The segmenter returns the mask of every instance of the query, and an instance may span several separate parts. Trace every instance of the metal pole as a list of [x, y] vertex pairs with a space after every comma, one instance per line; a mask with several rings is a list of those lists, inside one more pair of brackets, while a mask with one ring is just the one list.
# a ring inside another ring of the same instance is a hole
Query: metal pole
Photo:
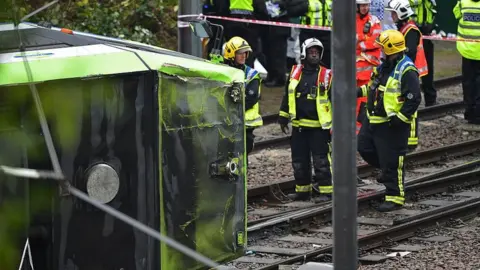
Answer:
[[332, 22], [334, 22], [332, 31], [333, 71], [332, 107], [333, 113], [333, 180], [334, 184], [333, 203], [333, 223], [334, 239], [333, 252], [334, 270], [352, 270], [357, 269], [357, 217], [356, 158], [357, 141], [355, 131], [356, 127], [355, 120], [356, 92], [355, 43], [355, 17], [356, 7], [355, 0], [333, 0]]
[[[196, 37], [192, 31], [189, 27], [188, 23], [178, 22], [178, 51], [198, 57], [202, 57], [202, 50], [200, 38]], [[201, 4], [201, 0], [179, 0], [179, 4], [178, 15], [183, 15], [200, 14], [202, 11]]]

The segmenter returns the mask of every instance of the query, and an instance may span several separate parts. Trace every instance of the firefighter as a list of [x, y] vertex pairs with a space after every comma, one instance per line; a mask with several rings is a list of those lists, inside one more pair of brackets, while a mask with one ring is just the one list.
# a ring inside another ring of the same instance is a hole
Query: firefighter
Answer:
[[[411, 8], [408, 0], [390, 0], [385, 8], [385, 10], [391, 11], [392, 20], [396, 23], [398, 29], [404, 36], [407, 49], [406, 54], [414, 63], [419, 72], [419, 77], [425, 77], [428, 73], [428, 67], [424, 51], [422, 33], [411, 18], [415, 14]], [[415, 149], [418, 144], [418, 121], [417, 112], [414, 113], [414, 121], [412, 121], [408, 143], [409, 149]]]
[[381, 177], [377, 180], [385, 185], [386, 191], [385, 201], [376, 210], [386, 212], [401, 208], [404, 204], [404, 160], [408, 147], [409, 132], [413, 114], [416, 112], [421, 101], [421, 95], [418, 71], [414, 63], [405, 53], [406, 48], [404, 36], [399, 31], [390, 29], [381, 33], [376, 42], [380, 45], [386, 57], [383, 63], [375, 69], [371, 79], [368, 84], [357, 89], [357, 96], [367, 96], [367, 117], [364, 121], [358, 137], [358, 152], [367, 163], [382, 170]]
[[296, 184], [295, 193], [288, 196], [293, 200], [310, 200], [312, 190], [311, 161], [313, 158], [314, 177], [315, 181], [313, 188], [322, 195], [315, 200], [320, 201], [330, 200], [332, 191], [331, 172], [331, 163], [330, 132], [332, 121], [330, 96], [331, 78], [331, 70], [324, 67], [321, 61], [324, 49], [323, 44], [318, 39], [310, 38], [303, 43], [300, 56], [302, 64], [293, 66], [289, 77], [289, 81], [286, 87], [279, 114], [279, 124], [284, 133], [288, 132], [289, 118], [292, 122], [291, 148], [292, 162]]
[[[456, 42], [457, 49], [462, 56], [462, 81], [464, 102], [466, 106], [464, 114], [464, 118], [468, 121], [469, 124], [480, 125], [480, 43], [476, 42], [460, 41], [460, 40]], [[459, 19], [458, 30], [458, 38], [472, 39], [480, 41], [480, 0], [459, 0], [454, 8], [453, 12], [456, 18]]]
[[247, 155], [253, 150], [255, 137], [253, 133], [255, 128], [263, 125], [263, 121], [259, 109], [259, 104], [261, 89], [261, 79], [258, 71], [245, 64], [249, 54], [253, 51], [247, 41], [240, 37], [235, 36], [224, 44], [224, 57], [225, 63], [233, 67], [243, 70], [245, 73], [245, 114], [246, 136], [246, 147]]
[[[436, 0], [409, 0], [411, 6], [415, 14], [415, 22], [418, 27], [423, 35], [431, 35], [436, 25], [434, 23], [436, 12]], [[423, 42], [424, 52], [426, 59], [429, 72], [421, 78], [422, 80], [422, 91], [424, 92], [425, 106], [428, 107], [436, 104], [437, 92], [433, 84], [434, 80], [434, 43], [430, 40], [425, 39]]]
[[[290, 0], [286, 2], [286, 8], [287, 12], [290, 17], [301, 16], [301, 24], [306, 25], [315, 26], [332, 27], [332, 0]], [[324, 46], [323, 58], [322, 61], [325, 67], [330, 68], [331, 66], [331, 31], [327, 31], [312, 29], [301, 29], [299, 38], [300, 40], [300, 44], [302, 44], [308, 39], [315, 38], [321, 41]]]
[[[368, 83], [374, 67], [378, 66], [380, 63], [381, 49], [375, 45], [375, 41], [381, 31], [381, 25], [379, 20], [376, 16], [369, 14], [370, 4], [370, 0], [356, 0], [357, 7], [356, 22], [356, 37], [357, 41], [356, 52], [356, 71], [357, 87]], [[356, 130], [357, 135], [361, 127], [362, 120], [365, 116], [364, 111], [364, 107], [366, 102], [366, 98], [362, 97], [357, 99], [356, 112], [357, 115]]]

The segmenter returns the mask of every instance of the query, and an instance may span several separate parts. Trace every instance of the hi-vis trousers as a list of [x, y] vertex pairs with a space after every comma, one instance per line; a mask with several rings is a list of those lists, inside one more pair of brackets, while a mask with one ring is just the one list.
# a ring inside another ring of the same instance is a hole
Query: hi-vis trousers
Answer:
[[410, 124], [401, 124], [401, 126], [392, 126], [388, 123], [374, 124], [370, 124], [367, 118], [362, 125], [358, 138], [358, 151], [364, 160], [371, 165], [382, 170], [382, 177], [378, 180], [386, 187], [386, 192], [385, 201], [389, 201], [400, 205], [404, 205], [404, 161], [407, 151], [410, 128]]

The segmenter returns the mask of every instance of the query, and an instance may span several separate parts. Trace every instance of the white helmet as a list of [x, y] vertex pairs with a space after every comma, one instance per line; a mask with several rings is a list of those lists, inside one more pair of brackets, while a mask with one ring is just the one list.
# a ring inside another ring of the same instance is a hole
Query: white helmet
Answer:
[[322, 59], [324, 50], [324, 47], [321, 41], [315, 38], [312, 38], [305, 40], [303, 44], [302, 45], [301, 55], [300, 56], [301, 60], [304, 60], [306, 57], [306, 53], [307, 49], [311, 47], [318, 46], [321, 48], [320, 59]]
[[385, 10], [392, 11], [396, 13], [399, 19], [399, 20], [403, 20], [410, 17], [410, 16], [414, 15], [414, 12], [410, 6], [409, 0], [389, 0], [385, 8]]
[[356, 4], [371, 4], [371, 0], [356, 0]]

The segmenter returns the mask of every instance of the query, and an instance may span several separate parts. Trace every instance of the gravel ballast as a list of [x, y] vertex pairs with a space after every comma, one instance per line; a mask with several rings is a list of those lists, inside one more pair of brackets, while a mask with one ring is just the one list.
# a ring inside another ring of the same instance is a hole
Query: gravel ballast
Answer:
[[[261, 185], [268, 184], [293, 178], [293, 172], [291, 162], [291, 153], [289, 147], [285, 148], [268, 149], [253, 153], [249, 156], [248, 183], [249, 188]], [[419, 145], [416, 151], [439, 147], [477, 138], [477, 133], [473, 132], [465, 131], [458, 127], [465, 123], [463, 113], [459, 113], [428, 121], [420, 121], [419, 126]], [[439, 90], [439, 94], [438, 103], [444, 103], [461, 100], [462, 95], [461, 86], [455, 86]], [[257, 137], [274, 137], [280, 135], [280, 128], [276, 125], [269, 125], [255, 131]], [[364, 163], [363, 159], [357, 154], [357, 164]], [[270, 128], [270, 133], [267, 129]]]

